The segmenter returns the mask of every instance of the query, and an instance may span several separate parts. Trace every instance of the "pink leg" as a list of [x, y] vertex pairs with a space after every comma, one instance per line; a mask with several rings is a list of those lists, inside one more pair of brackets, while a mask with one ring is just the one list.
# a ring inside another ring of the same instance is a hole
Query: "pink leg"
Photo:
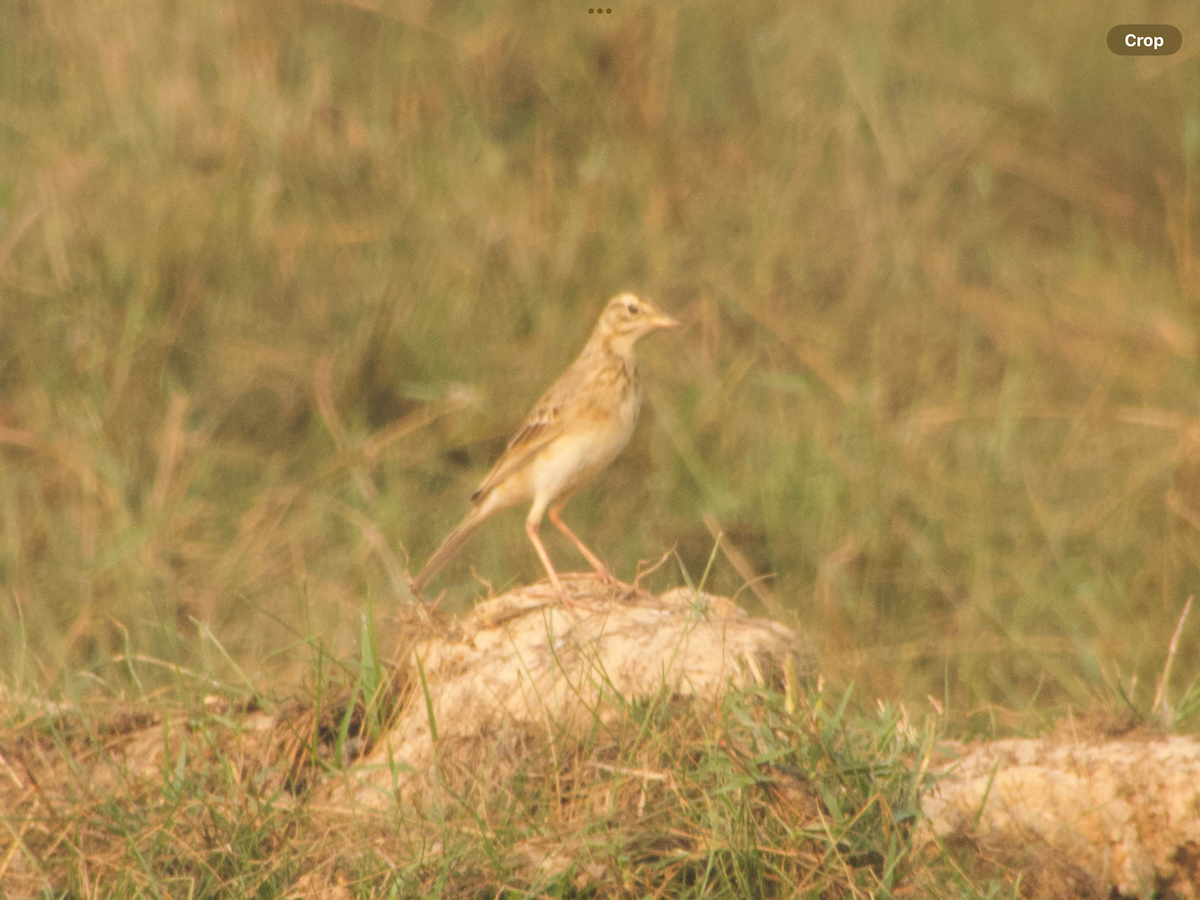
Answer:
[[538, 534], [538, 521], [526, 521], [526, 532], [534, 546], [536, 551], [548, 574], [552, 584], [559, 597], [562, 607], [577, 623], [580, 619], [573, 609], [574, 603], [563, 587]]
[[557, 573], [541, 541], [538, 532], [538, 523], [533, 521], [526, 521], [526, 528], [527, 535], [533, 544], [538, 555], [549, 576], [551, 582], [555, 589], [561, 596], [566, 597]]
[[611, 584], [618, 583], [616, 578], [608, 569], [583, 543], [568, 527], [560, 516], [561, 506], [549, 509], [549, 517], [555, 525], [576, 547], [603, 580]]

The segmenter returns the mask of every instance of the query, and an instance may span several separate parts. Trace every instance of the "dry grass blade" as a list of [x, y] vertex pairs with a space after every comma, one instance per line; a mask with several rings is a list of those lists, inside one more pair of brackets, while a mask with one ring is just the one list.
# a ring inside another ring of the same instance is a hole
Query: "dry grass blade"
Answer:
[[1151, 709], [1159, 713], [1168, 727], [1172, 724], [1173, 713], [1170, 705], [1169, 694], [1171, 673], [1183, 628], [1193, 603], [1194, 596], [1189, 596], [1179, 616], [1169, 644], [1162, 672], [1156, 685], [1156, 690]]

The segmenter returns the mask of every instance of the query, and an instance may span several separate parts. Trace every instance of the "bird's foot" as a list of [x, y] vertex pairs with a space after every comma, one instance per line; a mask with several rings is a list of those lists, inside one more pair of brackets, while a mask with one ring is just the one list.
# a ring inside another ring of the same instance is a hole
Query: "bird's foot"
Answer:
[[635, 585], [623, 581], [616, 576], [606, 567], [601, 566], [595, 568], [593, 573], [578, 573], [577, 578], [582, 579], [598, 580], [609, 590], [625, 594], [638, 591]]
[[610, 570], [603, 566], [595, 570], [595, 575], [603, 582], [610, 587], [628, 588], [629, 586], [616, 577]]
[[580, 619], [576, 611], [577, 605], [575, 599], [565, 587], [553, 568], [547, 568], [552, 591], [558, 600], [560, 605], [568, 614], [574, 622], [578, 623]]

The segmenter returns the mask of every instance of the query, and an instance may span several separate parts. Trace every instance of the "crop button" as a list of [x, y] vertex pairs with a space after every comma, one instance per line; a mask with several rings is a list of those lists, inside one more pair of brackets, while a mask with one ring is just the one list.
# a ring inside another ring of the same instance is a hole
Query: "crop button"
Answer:
[[1168, 55], [1176, 53], [1182, 45], [1182, 34], [1175, 26], [1160, 24], [1116, 25], [1108, 32], [1107, 41], [1108, 47], [1113, 53], [1121, 55]]

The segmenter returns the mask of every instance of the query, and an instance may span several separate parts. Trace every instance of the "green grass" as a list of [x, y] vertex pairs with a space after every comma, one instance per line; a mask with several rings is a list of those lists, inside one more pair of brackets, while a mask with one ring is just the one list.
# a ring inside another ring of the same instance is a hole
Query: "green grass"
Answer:
[[[647, 292], [685, 324], [644, 344], [648, 411], [627, 453], [567, 508], [571, 523], [624, 577], [671, 546], [698, 572], [713, 548], [707, 515], [816, 643], [829, 678], [894, 702], [936, 698], [963, 732], [1040, 728], [1067, 705], [1092, 706], [1138, 676], [1131, 704], [1144, 710], [1184, 599], [1200, 588], [1200, 455], [1197, 451], [1197, 166], [1200, 161], [1200, 79], [1194, 55], [1146, 61], [1110, 55], [1103, 35], [1132, 14], [1118, 4], [837, 4], [624, 2], [602, 19], [555, 4], [112, 0], [101, 12], [69, 0], [26, 0], [0, 7], [0, 674], [16, 690], [71, 697], [132, 672], [119, 659], [148, 656], [222, 679], [292, 685], [309, 672], [305, 641], [318, 634], [336, 658], [355, 653], [365, 597], [374, 596], [383, 646], [401, 630], [390, 613], [409, 557], [420, 563], [466, 509], [466, 498], [526, 409], [579, 348], [605, 298], [625, 287]], [[484, 529], [437, 583], [460, 610], [477, 591], [471, 572], [500, 587], [540, 575], [515, 514]], [[1182, 632], [1175, 690], [1195, 684], [1196, 617]], [[743, 579], [719, 556], [710, 586], [733, 595]], [[138, 674], [149, 692], [172, 677], [161, 665]], [[573, 550], [549, 533], [550, 551], [565, 564]]]
[[719, 702], [681, 700], [667, 691], [594, 720], [587, 730], [505, 734], [498, 741], [531, 751], [515, 757], [502, 751], [438, 769], [433, 793], [421, 805], [398, 805], [385, 814], [351, 808], [319, 786], [340, 768], [336, 732], [321, 725], [362, 707], [335, 679], [341, 695], [323, 715], [312, 707], [274, 706], [277, 724], [264, 732], [255, 697], [233, 686], [205, 697], [178, 688], [147, 703], [107, 708], [95, 702], [60, 709], [29, 699], [11, 707], [0, 746], [27, 789], [0, 784], [13, 853], [4, 859], [4, 887], [25, 896], [275, 897], [321, 890], [324, 897], [662, 897], [886, 896], [918, 890], [925, 896], [1012, 896], [1012, 873], [984, 875], [973, 887], [961, 865], [979, 855], [912, 845], [920, 795], [933, 784], [925, 770], [935, 735], [930, 725], [914, 726], [903, 711], [884, 707], [868, 717], [849, 713], [849, 693], [731, 690]]

